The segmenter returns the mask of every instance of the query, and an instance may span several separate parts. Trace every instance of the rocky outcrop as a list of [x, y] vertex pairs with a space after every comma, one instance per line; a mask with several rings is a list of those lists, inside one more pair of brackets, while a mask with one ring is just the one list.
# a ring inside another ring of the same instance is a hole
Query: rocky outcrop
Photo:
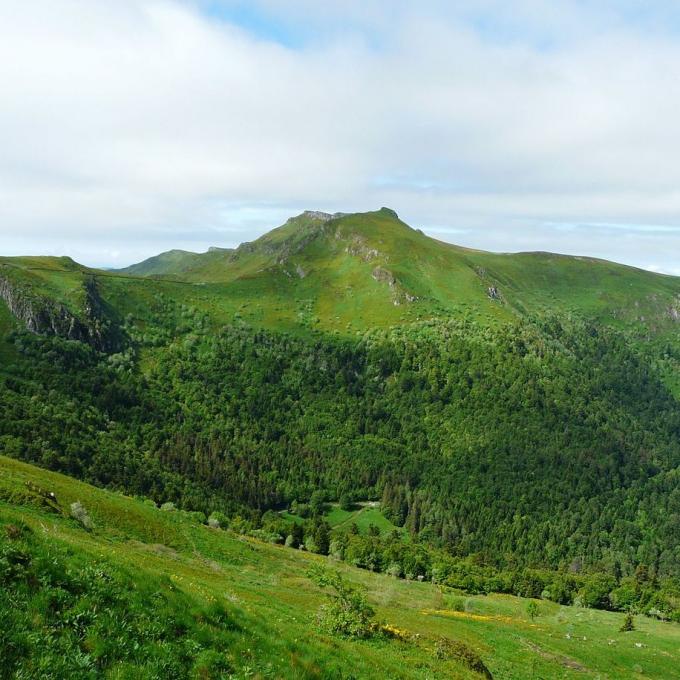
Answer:
[[26, 329], [37, 334], [53, 335], [72, 340], [84, 342], [101, 351], [113, 351], [118, 345], [116, 329], [104, 312], [104, 304], [99, 295], [95, 279], [91, 278], [85, 280], [83, 284], [84, 300], [81, 314], [76, 314], [63, 304], [35, 293], [26, 286], [16, 282], [9, 276], [0, 270], [0, 297], [4, 300], [13, 316], [25, 325]]
[[676, 322], [680, 321], [680, 296], [678, 296], [672, 303], [668, 310], [668, 314], [671, 319]]
[[314, 210], [305, 210], [301, 215], [306, 218], [315, 219], [323, 221], [327, 221], [333, 218], [333, 215], [325, 212]]
[[372, 272], [372, 278], [379, 282], [386, 283], [392, 290], [392, 301], [395, 306], [407, 303], [412, 303], [417, 301], [418, 297], [404, 290], [392, 272], [380, 266], [376, 266]]
[[380, 282], [384, 282], [388, 284], [388, 286], [393, 287], [396, 283], [396, 279], [392, 273], [388, 270], [378, 266], [373, 269], [372, 274], [373, 279]]
[[[369, 262], [381, 256], [381, 253], [375, 248], [369, 246], [367, 240], [364, 236], [357, 234], [351, 234], [348, 238], [349, 242], [345, 249], [345, 252], [353, 256], [358, 257], [365, 262]], [[336, 232], [336, 238], [343, 238], [343, 236]]]

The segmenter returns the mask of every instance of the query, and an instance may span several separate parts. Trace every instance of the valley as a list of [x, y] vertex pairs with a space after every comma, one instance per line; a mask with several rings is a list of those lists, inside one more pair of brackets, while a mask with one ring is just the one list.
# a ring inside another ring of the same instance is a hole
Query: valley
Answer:
[[[493, 254], [442, 243], [403, 223], [393, 210], [331, 215], [308, 210], [249, 244], [200, 254], [174, 250], [119, 271], [88, 268], [68, 258], [0, 257], [0, 423], [3, 614], [10, 623], [2, 650], [20, 677], [338, 677], [483, 677], [483, 667], [495, 678], [672, 678], [678, 664], [680, 599], [680, 279], [594, 259], [541, 253]], [[316, 564], [356, 585], [379, 621], [359, 636], [330, 633], [315, 618], [335, 576], [312, 576]], [[170, 623], [161, 626], [149, 615], [158, 600]], [[626, 613], [634, 617], [634, 631], [620, 632]], [[121, 638], [112, 648], [104, 639], [105, 628]]]

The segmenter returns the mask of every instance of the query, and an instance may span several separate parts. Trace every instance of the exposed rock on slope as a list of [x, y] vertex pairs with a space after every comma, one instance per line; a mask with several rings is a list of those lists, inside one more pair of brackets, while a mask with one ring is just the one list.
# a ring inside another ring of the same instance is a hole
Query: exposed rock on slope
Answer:
[[36, 294], [25, 287], [12, 281], [8, 274], [0, 270], [0, 296], [6, 303], [11, 313], [33, 333], [53, 335], [86, 343], [101, 351], [111, 351], [117, 347], [117, 332], [104, 312], [104, 304], [99, 295], [95, 278], [88, 278], [83, 282], [84, 302], [82, 308], [82, 317], [75, 314], [63, 304]]

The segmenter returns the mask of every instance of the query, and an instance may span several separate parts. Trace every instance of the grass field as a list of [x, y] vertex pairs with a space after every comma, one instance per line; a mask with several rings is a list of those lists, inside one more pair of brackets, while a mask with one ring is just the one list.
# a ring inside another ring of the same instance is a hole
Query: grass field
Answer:
[[[470, 678], [481, 677], [457, 661], [436, 659], [435, 648], [440, 636], [462, 641], [478, 652], [496, 679], [523, 680], [530, 678], [672, 679], [680, 677], [680, 626], [638, 617], [635, 632], [620, 633], [623, 615], [538, 602], [538, 614], [533, 621], [527, 614], [527, 600], [508, 596], [467, 596], [426, 583], [409, 582], [332, 563], [329, 559], [208, 528], [179, 513], [164, 512], [140, 500], [94, 488], [63, 476], [0, 456], [0, 526], [27, 524], [38, 542], [65, 549], [74, 570], [84, 563], [96, 565], [106, 573], [119, 573], [140, 581], [166, 584], [186, 607], [204, 607], [216, 602], [225, 607], [234, 630], [228, 636], [232, 665], [231, 678]], [[403, 638], [354, 641], [330, 637], [316, 629], [315, 614], [325, 597], [305, 575], [311, 564], [328, 563], [352, 581], [365, 586], [381, 620], [400, 630]], [[79, 500], [91, 515], [95, 527], [89, 532], [63, 514], [42, 508], [31, 488], [53, 491], [62, 509]], [[108, 677], [157, 677], [123, 664], [110, 670]], [[356, 516], [375, 519], [373, 507], [356, 511]], [[334, 509], [329, 516], [341, 523], [348, 520]], [[47, 634], [36, 618], [36, 635]]]
[[[347, 529], [351, 524], [355, 524], [361, 534], [366, 534], [371, 526], [376, 527], [380, 530], [381, 535], [385, 535], [395, 531], [405, 533], [404, 528], [395, 526], [381, 514], [378, 503], [366, 503], [355, 504], [354, 509], [348, 510], [344, 510], [337, 504], [331, 504], [324, 516], [324, 517], [331, 527], [337, 529]], [[293, 517], [289, 513], [288, 516]]]
[[[372, 526], [378, 528], [381, 535], [387, 535], [394, 531], [405, 534], [405, 529], [392, 524], [381, 512], [377, 503], [366, 503], [357, 504], [350, 510], [343, 510], [338, 503], [329, 504], [323, 517], [333, 529], [347, 530], [354, 523], [360, 534], [367, 534]], [[283, 518], [302, 523], [304, 518], [284, 510], [280, 514]]]

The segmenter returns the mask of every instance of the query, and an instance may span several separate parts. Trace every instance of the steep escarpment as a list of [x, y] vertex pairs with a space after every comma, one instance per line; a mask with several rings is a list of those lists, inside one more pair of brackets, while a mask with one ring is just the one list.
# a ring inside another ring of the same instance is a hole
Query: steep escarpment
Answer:
[[120, 342], [118, 327], [107, 312], [105, 304], [101, 297], [94, 276], [83, 279], [80, 296], [82, 303], [76, 312], [63, 303], [40, 294], [35, 291], [5, 267], [4, 271], [0, 270], [0, 296], [6, 303], [12, 315], [33, 333], [51, 335], [87, 343], [99, 351], [111, 351], [117, 348]]

